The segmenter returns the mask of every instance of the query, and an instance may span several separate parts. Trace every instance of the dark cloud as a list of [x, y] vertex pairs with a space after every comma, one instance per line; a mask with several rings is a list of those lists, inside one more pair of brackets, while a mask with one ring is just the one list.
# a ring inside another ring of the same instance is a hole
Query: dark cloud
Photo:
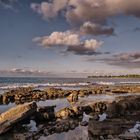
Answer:
[[114, 28], [112, 28], [104, 27], [99, 24], [95, 24], [91, 22], [85, 22], [80, 28], [80, 32], [84, 34], [89, 34], [97, 36], [100, 35], [113, 35], [114, 33]]
[[76, 55], [100, 55], [103, 53], [99, 52], [95, 51], [97, 50], [89, 50], [79, 46], [71, 46], [67, 48], [66, 52], [72, 52]]
[[135, 32], [140, 31], [140, 27], [137, 27], [132, 30]]
[[111, 56], [113, 57], [107, 58], [103, 58], [99, 59], [93, 58], [88, 59], [85, 61], [91, 62], [96, 61], [109, 64], [110, 65], [118, 66], [128, 68], [140, 68], [140, 52], [136, 52], [134, 53], [123, 53], [115, 55]]

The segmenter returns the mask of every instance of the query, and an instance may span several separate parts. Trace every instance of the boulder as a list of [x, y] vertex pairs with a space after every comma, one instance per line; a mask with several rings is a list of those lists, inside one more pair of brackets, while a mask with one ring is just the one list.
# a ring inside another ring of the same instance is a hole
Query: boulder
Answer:
[[22, 105], [18, 105], [18, 106], [12, 108], [5, 112], [0, 115], [0, 134], [4, 133], [8, 131], [10, 129], [15, 125], [21, 121], [31, 117], [36, 111], [37, 106], [35, 102], [31, 102], [33, 103], [26, 103]]
[[72, 92], [67, 98], [68, 101], [71, 102], [77, 102], [78, 100], [78, 92]]
[[118, 116], [125, 116], [125, 117], [134, 112], [139, 111], [140, 105], [140, 101], [139, 103], [140, 97], [130, 96], [131, 97], [127, 97], [127, 101], [126, 98], [122, 97], [124, 98], [119, 98], [118, 100], [114, 101], [111, 103], [109, 103], [106, 105], [107, 107], [106, 111], [109, 116], [109, 117]]
[[59, 110], [61, 111], [56, 112], [55, 116], [57, 117], [55, 118], [67, 119], [65, 118], [80, 116], [78, 115], [82, 115], [83, 111], [82, 113], [81, 107], [77, 107], [76, 106], [69, 108], [67, 107], [63, 109]]

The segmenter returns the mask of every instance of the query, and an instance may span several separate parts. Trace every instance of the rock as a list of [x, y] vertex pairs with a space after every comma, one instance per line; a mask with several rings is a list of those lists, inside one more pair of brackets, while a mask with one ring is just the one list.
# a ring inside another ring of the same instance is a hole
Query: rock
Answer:
[[4, 95], [3, 96], [2, 100], [3, 99], [2, 103], [3, 101], [3, 104], [8, 104], [10, 102], [8, 97]]
[[71, 93], [67, 98], [68, 101], [71, 102], [77, 102], [78, 100], [78, 92], [75, 91]]
[[126, 131], [124, 134], [120, 134], [118, 137], [121, 139], [130, 140], [137, 139], [137, 137], [135, 133], [130, 133]]
[[130, 114], [132, 114], [132, 112], [137, 111], [139, 110], [140, 106], [139, 99], [140, 99], [139, 97], [131, 96], [132, 97], [127, 97], [127, 101], [126, 98], [122, 97], [124, 98], [120, 98], [115, 101], [114, 101], [111, 103], [107, 103], [107, 113], [109, 117], [118, 116], [126, 116]]
[[119, 90], [113, 90], [112, 93], [116, 93], [121, 94], [128, 93], [128, 91], [121, 90], [117, 89]]
[[80, 107], [75, 107], [77, 106], [70, 108], [66, 107], [66, 108], [59, 110], [61, 111], [56, 112], [55, 116], [57, 117], [55, 118], [67, 119], [65, 118], [74, 117], [80, 115], [82, 115], [82, 112]]
[[48, 96], [49, 99], [55, 99], [60, 97], [63, 98], [61, 97], [66, 97], [67, 94], [63, 89], [59, 88], [46, 88], [48, 89], [44, 89], [44, 91]]
[[51, 120], [55, 118], [54, 108], [57, 106], [46, 106], [44, 107], [38, 107], [37, 110], [35, 117], [35, 120], [38, 122], [47, 120]]
[[3, 104], [3, 95], [0, 95], [0, 104]]
[[113, 140], [115, 138], [111, 135], [108, 135], [109, 136], [106, 138], [111, 139]]
[[127, 129], [131, 128], [134, 124], [134, 121], [128, 121], [124, 119], [112, 119], [101, 122], [97, 121], [95, 121], [91, 119], [89, 122], [88, 129], [89, 133], [93, 136], [99, 136], [103, 135], [101, 136], [112, 135], [118, 135], [122, 133]]
[[88, 122], [87, 121], [84, 121], [80, 122], [80, 125], [83, 126], [87, 126], [88, 124]]
[[7, 132], [10, 129], [15, 125], [21, 121], [26, 119], [32, 116], [36, 111], [36, 109], [37, 107], [35, 102], [31, 102], [33, 103], [26, 103], [22, 105], [18, 105], [18, 106], [12, 108], [5, 112], [0, 115], [0, 134]]

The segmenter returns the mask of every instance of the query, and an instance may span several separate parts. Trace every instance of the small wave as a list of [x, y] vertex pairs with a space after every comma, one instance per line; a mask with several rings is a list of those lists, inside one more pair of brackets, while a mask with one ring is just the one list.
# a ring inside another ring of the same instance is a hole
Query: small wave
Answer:
[[39, 88], [44, 87], [76, 87], [83, 86], [87, 86], [90, 84], [86, 83], [31, 83], [19, 84], [18, 83], [14, 84], [2, 85], [0, 87], [1, 90], [14, 89], [20, 87], [26, 87], [24, 88], [29, 87]]
[[97, 82], [97, 84], [102, 85], [115, 85], [115, 83], [113, 82], [106, 82], [100, 81], [102, 82]]
[[127, 81], [125, 82], [119, 82], [122, 84], [140, 84], [140, 81]]

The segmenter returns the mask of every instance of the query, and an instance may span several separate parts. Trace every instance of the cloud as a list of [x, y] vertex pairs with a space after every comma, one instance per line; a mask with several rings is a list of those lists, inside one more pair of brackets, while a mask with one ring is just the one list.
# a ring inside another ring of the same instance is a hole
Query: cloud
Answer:
[[77, 30], [79, 30], [83, 33], [85, 34], [98, 35], [114, 35], [114, 29], [111, 27], [106, 27], [103, 25], [107, 25], [107, 20], [111, 17], [119, 15], [131, 16], [140, 17], [140, 0], [128, 0], [130, 1], [124, 0], [50, 0], [52, 1], [37, 3], [31, 3], [31, 7], [33, 11], [38, 13], [40, 15], [45, 19], [48, 19], [53, 18], [63, 13], [63, 15], [69, 23], [76, 26]]
[[113, 35], [114, 33], [114, 29], [112, 28], [104, 27], [99, 24], [91, 23], [93, 22], [87, 21], [89, 22], [85, 22], [80, 28], [80, 32], [84, 34], [89, 34], [98, 36], [99, 35]]
[[44, 19], [48, 18], [52, 18], [58, 15], [58, 13], [66, 7], [68, 1], [66, 0], [55, 0], [51, 3], [47, 2], [42, 2], [41, 4], [33, 3], [32, 2], [31, 7], [33, 10], [34, 11], [43, 16]]
[[85, 61], [91, 62], [96, 61], [109, 64], [110, 65], [118, 66], [128, 68], [134, 68], [132, 69], [136, 68], [140, 68], [140, 52], [135, 52], [131, 53], [123, 53], [115, 55], [111, 56], [113, 57], [107, 58], [100, 58], [102, 59], [98, 58], [100, 59], [90, 58]]
[[130, 1], [122, 0], [60, 0], [54, 0], [51, 2], [43, 2], [40, 4], [32, 3], [31, 6], [32, 9], [46, 18], [51, 18], [57, 16], [60, 11], [64, 9], [65, 9], [65, 16], [68, 21], [74, 23], [83, 23], [87, 21], [91, 21], [95, 23], [99, 23], [103, 22], [109, 18], [109, 17], [118, 15], [119, 14], [128, 15], [132, 15], [138, 17], [140, 17], [140, 1], [138, 0], [128, 0]]
[[51, 35], [42, 37], [37, 37], [33, 39], [33, 41], [46, 48], [52, 48], [57, 46], [62, 47], [64, 48], [66, 52], [73, 52], [74, 54], [81, 55], [87, 55], [98, 54], [97, 52], [96, 54], [96, 49], [98, 49], [102, 44], [102, 42], [100, 41], [98, 41], [94, 39], [87, 40], [81, 41], [79, 34], [73, 33], [69, 31], [65, 31], [67, 32], [53, 32]]
[[113, 0], [115, 1], [109, 0], [84, 0], [86, 1], [78, 0], [70, 0], [69, 5], [73, 6], [74, 7], [72, 10], [68, 10], [66, 14], [68, 21], [73, 22], [93, 21], [99, 23], [103, 22], [109, 18], [109, 17], [119, 15], [117, 14], [132, 15], [138, 17], [140, 16], [140, 1], [138, 0], [128, 0], [130, 1], [122, 0]]
[[14, 69], [6, 70], [0, 70], [0, 74], [4, 75], [2, 74], [6, 75], [11, 76], [9, 75], [14, 76], [46, 76], [50, 74], [50, 72], [43, 71], [31, 69], [27, 69], [13, 68]]
[[132, 30], [135, 32], [140, 31], [140, 27], [137, 27]]
[[140, 0], [128, 0], [130, 1], [124, 0], [60, 0], [49, 0], [51, 1], [47, 1], [39, 3], [33, 3], [32, 2], [31, 7], [35, 13], [36, 12], [41, 15], [44, 19], [48, 19], [53, 18], [63, 13], [63, 15], [69, 23], [73, 25], [72, 31], [76, 33], [66, 32], [54, 32], [49, 36], [39, 37], [34, 39], [34, 41], [47, 48], [52, 48], [55, 46], [60, 46], [66, 48], [65, 52], [73, 52], [74, 54], [81, 55], [85, 55], [102, 54], [96, 50], [101, 46], [102, 42], [93, 39], [89, 40], [81, 41], [79, 34], [82, 35], [92, 35], [96, 36], [101, 35], [114, 35], [115, 29], [112, 27], [107, 27], [109, 26], [107, 23], [108, 19], [114, 16], [122, 15], [129, 16], [134, 16], [139, 18], [140, 16]]
[[2, 7], [6, 9], [13, 9], [14, 4], [18, 2], [18, 0], [0, 0], [0, 7]]

